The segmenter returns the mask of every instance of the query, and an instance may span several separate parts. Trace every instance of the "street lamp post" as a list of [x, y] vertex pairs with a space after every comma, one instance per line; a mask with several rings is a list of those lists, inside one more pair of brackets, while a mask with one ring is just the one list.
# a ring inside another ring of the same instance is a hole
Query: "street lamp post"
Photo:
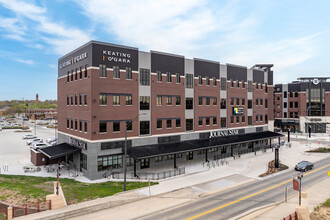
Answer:
[[124, 167], [124, 191], [126, 191], [126, 184], [127, 168], [127, 128], [130, 124], [131, 126], [135, 120], [137, 120], [140, 115], [145, 115], [145, 113], [141, 113], [143, 114], [139, 114], [132, 120], [125, 125], [125, 137], [124, 154], [124, 161], [123, 159]]

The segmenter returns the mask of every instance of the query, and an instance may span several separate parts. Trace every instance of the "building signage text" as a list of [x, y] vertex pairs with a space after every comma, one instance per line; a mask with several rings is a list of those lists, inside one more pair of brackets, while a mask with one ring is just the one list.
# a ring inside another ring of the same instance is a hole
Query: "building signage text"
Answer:
[[113, 51], [103, 50], [103, 55], [102, 59], [103, 61], [107, 60], [111, 62], [122, 63], [131, 63], [130, 58], [131, 58], [131, 54], [130, 53], [126, 53]]
[[61, 63], [59, 67], [61, 68], [59, 69], [65, 68], [63, 67], [69, 66], [75, 63], [79, 62], [79, 61], [84, 59], [87, 58], [87, 52], [86, 52], [84, 53], [83, 53], [78, 56], [74, 57], [71, 59], [65, 62]]
[[69, 142], [70, 144], [78, 148], [85, 150], [87, 150], [87, 143], [81, 140], [70, 137]]
[[238, 134], [238, 129], [231, 129], [233, 130], [217, 131], [210, 131], [210, 135], [209, 138], [221, 137], [225, 136], [236, 135]]

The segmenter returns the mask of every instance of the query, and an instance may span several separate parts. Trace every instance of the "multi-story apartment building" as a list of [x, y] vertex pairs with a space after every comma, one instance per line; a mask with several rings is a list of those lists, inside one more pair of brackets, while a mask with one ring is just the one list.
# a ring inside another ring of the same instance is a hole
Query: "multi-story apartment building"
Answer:
[[275, 87], [274, 99], [275, 113], [275, 119], [274, 123], [275, 127], [281, 128], [283, 130], [290, 128], [291, 131], [304, 132], [308, 132], [308, 126], [310, 126], [312, 133], [325, 133], [330, 130], [330, 82], [327, 81], [330, 77], [305, 77], [297, 79], [300, 81], [294, 81], [288, 84], [276, 84]]
[[256, 65], [249, 69], [241, 66], [200, 59], [188, 59], [183, 56], [154, 51], [146, 52], [140, 51], [136, 48], [92, 41], [59, 59], [58, 80], [58, 137], [59, 149], [51, 152], [46, 149], [42, 151], [52, 159], [73, 152], [71, 146], [79, 148], [81, 153], [75, 152], [66, 158], [77, 166], [90, 179], [102, 178], [108, 170], [123, 172], [124, 147], [127, 142], [127, 161], [128, 171], [134, 173], [156, 167], [160, 164], [173, 163], [174, 167], [183, 166], [187, 160], [224, 158], [258, 150], [271, 145], [272, 138], [278, 138], [282, 135], [271, 132], [274, 112], [273, 103], [274, 90], [272, 65]]

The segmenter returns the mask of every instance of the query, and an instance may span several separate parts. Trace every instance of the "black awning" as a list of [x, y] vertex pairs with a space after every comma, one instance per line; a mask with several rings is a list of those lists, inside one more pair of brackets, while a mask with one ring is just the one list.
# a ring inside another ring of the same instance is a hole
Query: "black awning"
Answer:
[[153, 157], [167, 155], [175, 153], [181, 153], [191, 151], [207, 149], [214, 147], [224, 146], [226, 145], [242, 143], [260, 140], [264, 139], [275, 138], [284, 136], [284, 135], [277, 133], [269, 131], [265, 131], [263, 132], [249, 133], [245, 134], [228, 136], [215, 138], [205, 139], [199, 139], [179, 142], [159, 144], [142, 146], [136, 147], [132, 147], [128, 148], [128, 155], [136, 159], [150, 158]]
[[54, 146], [44, 147], [46, 148], [40, 148], [39, 151], [45, 155], [50, 159], [55, 159], [81, 151], [82, 150], [71, 145], [66, 143], [62, 143]]

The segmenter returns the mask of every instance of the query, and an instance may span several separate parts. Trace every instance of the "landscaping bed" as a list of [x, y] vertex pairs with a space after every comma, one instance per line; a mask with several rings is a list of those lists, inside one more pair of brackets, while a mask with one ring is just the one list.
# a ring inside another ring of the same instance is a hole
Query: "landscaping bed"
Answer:
[[273, 160], [268, 163], [268, 168], [267, 172], [260, 175], [258, 176], [261, 177], [265, 177], [265, 176], [273, 174], [279, 172], [283, 170], [288, 169], [288, 166], [287, 166], [283, 164], [279, 163], [279, 168], [275, 168], [275, 160]]
[[[35, 204], [39, 202], [45, 201], [46, 195], [54, 193], [53, 187], [53, 183], [57, 178], [12, 175], [0, 175], [0, 201], [2, 201], [14, 205]], [[123, 191], [123, 182], [115, 182], [93, 183], [92, 184], [79, 182], [72, 179], [59, 179], [68, 204], [74, 204], [80, 202], [113, 195]], [[128, 191], [129, 190], [140, 188], [148, 186], [148, 182], [127, 182], [126, 186]], [[159, 184], [155, 182], [151, 182], [151, 185]]]
[[311, 150], [307, 151], [307, 152], [311, 152], [326, 153], [330, 153], [330, 148], [321, 147]]
[[320, 206], [314, 208], [314, 212], [310, 214], [310, 216], [311, 220], [321, 220], [330, 219], [330, 198], [329, 198]]

